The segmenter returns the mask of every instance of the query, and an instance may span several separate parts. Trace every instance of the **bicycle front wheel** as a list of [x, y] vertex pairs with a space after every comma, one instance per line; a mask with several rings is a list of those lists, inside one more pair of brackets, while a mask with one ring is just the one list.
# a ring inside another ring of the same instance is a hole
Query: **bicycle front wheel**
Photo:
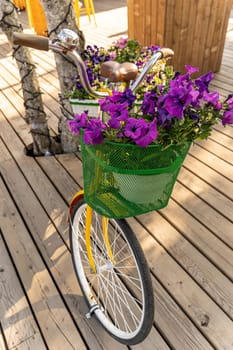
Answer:
[[103, 237], [102, 222], [102, 216], [93, 211], [91, 230], [91, 249], [95, 266], [95, 272], [90, 265], [85, 238], [87, 204], [81, 199], [73, 209], [70, 222], [70, 238], [73, 262], [77, 278], [90, 311], [87, 315], [91, 316], [93, 313], [109, 334], [123, 344], [133, 345], [143, 341], [148, 334], [152, 326], [154, 317], [154, 302], [152, 285], [149, 270], [142, 249], [130, 227], [125, 220], [120, 220], [108, 219], [108, 237], [111, 254], [110, 255]]

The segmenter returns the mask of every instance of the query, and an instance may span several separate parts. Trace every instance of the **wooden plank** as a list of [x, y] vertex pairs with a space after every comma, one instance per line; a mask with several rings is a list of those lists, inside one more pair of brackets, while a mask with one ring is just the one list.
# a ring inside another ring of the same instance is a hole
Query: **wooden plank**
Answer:
[[[178, 305], [180, 305], [185, 312], [192, 320], [201, 333], [207, 337], [209, 342], [215, 347], [219, 349], [227, 349], [233, 340], [233, 334], [231, 330], [233, 326], [233, 323], [219, 307], [208, 296], [184, 271], [181, 266], [176, 263], [166, 252], [164, 248], [156, 242], [142, 226], [135, 219], [131, 218], [128, 221], [135, 232], [144, 250], [152, 270], [156, 277], [174, 299]], [[154, 223], [154, 230], [157, 230], [157, 225], [155, 220]], [[175, 243], [171, 238], [171, 245]], [[193, 334], [189, 337], [193, 338]], [[206, 324], [207, 326], [202, 326]]]
[[[187, 34], [186, 20], [183, 16], [183, 11], [185, 11], [187, 7], [187, 1], [182, 0], [178, 0], [175, 7], [174, 14], [174, 26], [172, 32], [172, 41], [174, 44], [174, 49], [175, 53], [174, 58], [174, 69], [176, 70], [183, 71], [185, 70], [184, 65], [183, 44], [185, 45], [186, 38], [188, 33]], [[166, 22], [170, 21], [169, 20], [169, 17], [167, 13]], [[186, 47], [185, 52], [188, 51]], [[183, 4], [186, 3], [186, 5]]]
[[127, 13], [128, 25], [128, 35], [130, 39], [135, 38], [134, 31], [135, 26], [134, 22], [134, 18], [133, 3], [134, 0], [129, 0], [127, 1], [128, 9]]
[[77, 154], [66, 154], [56, 155], [56, 158], [59, 162], [61, 164], [80, 187], [83, 188], [83, 181], [82, 168], [82, 164], [78, 156], [77, 157], [78, 152]]
[[[156, 28], [157, 28], [158, 15], [157, 8], [157, 1], [152, 1], [150, 2], [151, 10], [151, 17], [154, 19], [149, 22], [151, 22], [150, 27], [150, 36], [151, 44], [157, 45], [161, 45], [164, 43], [159, 43], [159, 41]], [[160, 16], [163, 17], [163, 12], [161, 12]]]
[[[59, 192], [62, 196], [68, 203], [71, 201], [72, 197], [75, 193], [81, 189], [80, 183], [77, 184], [71, 177], [65, 168], [59, 163], [55, 157], [38, 157], [37, 161], [50, 179], [57, 188]], [[72, 162], [75, 167], [75, 172], [81, 175], [82, 171], [82, 165], [79, 159], [77, 157], [74, 162], [74, 157], [65, 154], [63, 155], [58, 155], [57, 158], [60, 159], [66, 159], [70, 158]]]
[[[176, 1], [174, 0], [169, 0], [171, 1], [166, 1], [166, 2], [163, 15], [164, 17], [164, 31], [163, 46], [168, 47], [176, 51], [174, 39], [173, 35], [173, 31], [175, 27], [175, 11]], [[167, 22], [167, 17], [169, 13], [169, 19]]]
[[140, 29], [139, 19], [140, 13], [139, 14], [140, 8], [140, 0], [133, 0], [128, 4], [128, 8], [131, 13], [133, 13], [133, 28], [131, 28], [130, 37], [136, 39], [141, 43], [143, 44]]
[[209, 15], [206, 19], [204, 15], [204, 14], [208, 8], [211, 9], [211, 0], [205, 1], [201, 0], [196, 2], [196, 12], [194, 16], [192, 14], [191, 19], [191, 26], [194, 26], [194, 32], [191, 43], [192, 47], [191, 49], [192, 53], [192, 59], [189, 64], [191, 64], [200, 68], [200, 73], [202, 73], [202, 67], [201, 67], [203, 59], [203, 55], [205, 47], [205, 34], [203, 38], [202, 36], [202, 32], [208, 30], [208, 23]]
[[192, 31], [191, 33], [192, 28], [190, 28], [190, 13], [194, 14], [193, 13], [193, 7], [195, 6], [194, 2], [189, 3], [188, 1], [183, 1], [181, 11], [182, 14], [180, 26], [180, 46], [182, 49], [182, 55], [179, 56], [180, 68], [181, 66], [183, 70], [185, 69], [185, 65], [191, 62], [190, 52], [191, 50], [185, 49], [189, 47], [189, 43], [192, 37]]
[[[59, 228], [60, 232], [66, 232], [66, 234], [63, 238], [68, 241], [67, 227], [66, 222], [60, 220], [60, 219], [56, 214], [56, 210], [54, 210], [54, 203], [60, 202], [59, 212], [65, 213], [67, 209], [65, 202], [62, 203], [60, 196], [47, 180], [46, 176], [40, 168], [32, 157], [28, 157], [23, 154], [24, 144], [20, 140], [15, 137], [14, 131], [10, 128], [8, 124], [3, 122], [4, 120], [0, 112], [0, 120], [2, 120], [2, 127], [0, 133], [4, 142], [8, 145], [10, 150], [13, 154], [19, 166], [27, 172], [27, 177], [32, 186], [35, 185], [36, 193], [39, 199], [42, 203], [46, 200], [48, 211], [48, 213], [54, 213], [50, 215]], [[15, 139], [14, 145], [10, 140]], [[22, 131], [18, 130], [19, 135]]]
[[216, 266], [231, 280], [233, 280], [233, 271], [232, 267], [233, 263], [232, 256], [232, 249], [230, 248], [214, 235], [203, 225], [176, 202], [172, 199], [170, 199], [169, 204], [166, 208], [160, 211], [161, 213], [184, 237]]
[[228, 138], [224, 137], [221, 138], [221, 135], [219, 135], [221, 141], [219, 142], [214, 142], [216, 141], [214, 135], [215, 135], [217, 139], [218, 137], [219, 136], [213, 133], [213, 137], [205, 141], [196, 142], [196, 144], [200, 145], [202, 147], [215, 155], [221, 159], [222, 159], [227, 163], [231, 165], [233, 165], [233, 159], [232, 144], [232, 140]]
[[233, 205], [231, 200], [227, 198], [216, 189], [213, 188], [208, 184], [199, 178], [190, 171], [189, 171], [184, 168], [182, 168], [178, 178], [182, 185], [183, 185], [208, 204], [230, 220], [233, 221], [233, 214], [232, 216], [233, 209]]
[[[55, 87], [51, 84], [43, 77], [38, 76], [38, 79], [42, 93], [42, 99], [45, 106], [45, 110], [50, 111], [50, 115], [59, 116], [60, 116], [60, 107], [58, 101], [57, 88]], [[1, 79], [6, 80], [13, 75], [17, 79], [17, 75], [15, 70], [14, 69], [14, 64], [10, 63], [11, 64], [5, 64], [3, 69], [2, 70], [2, 74], [3, 74], [8, 78], [3, 78]], [[20, 79], [18, 76], [18, 82], [14, 84], [13, 85], [14, 90], [22, 97], [22, 92], [20, 83]], [[51, 124], [55, 127], [57, 123], [55, 119], [53, 119], [53, 124], [51, 120]]]
[[153, 277], [153, 285], [155, 298], [156, 312], [155, 321], [156, 323], [169, 341], [171, 345], [174, 349], [187, 349], [191, 350], [214, 349], [207, 340], [206, 340], [189, 319], [182, 310], [157, 280]]
[[[222, 132], [222, 128], [223, 129], [220, 125], [219, 128], [214, 128], [217, 130], [213, 130], [212, 134], [211, 135], [210, 140], [214, 141], [222, 145], [227, 148], [231, 151], [233, 151], [233, 148], [232, 137], [229, 137]], [[224, 129], [223, 131], [225, 131]]]
[[[159, 283], [156, 279], [152, 277], [153, 281], [153, 287], [155, 291], [154, 298], [155, 296], [155, 323], [158, 327], [168, 343], [172, 348], [179, 349], [183, 347], [192, 350], [202, 350], [204, 345], [206, 350], [214, 349], [212, 347], [206, 340], [197, 330], [193, 324], [176, 304], [165, 290]], [[144, 350], [163, 349], [163, 347], [155, 341], [155, 336], [151, 332], [149, 337], [142, 343], [133, 347], [133, 349], [140, 350]], [[177, 336], [179, 330], [182, 335]]]
[[149, 46], [152, 44], [151, 35], [151, 14], [152, 6], [151, 1], [144, 1], [143, 5], [145, 9], [144, 16], [144, 30], [145, 36], [143, 41], [144, 45]]
[[[209, 11], [208, 12], [208, 26], [205, 37], [205, 45], [203, 49], [204, 55], [203, 68], [204, 66], [204, 72], [213, 71], [217, 71], [219, 67], [220, 62], [215, 62], [215, 58], [218, 57], [215, 37], [217, 37], [217, 41], [218, 45], [221, 39], [219, 36], [219, 28], [217, 16], [218, 16], [219, 7], [218, 5], [219, 1], [217, 0], [211, 0], [208, 4]], [[203, 14], [203, 19], [207, 17]], [[222, 15], [221, 11], [220, 14]]]
[[7, 74], [5, 73], [4, 75], [4, 67], [2, 68], [1, 66], [0, 77], [0, 89], [3, 90], [8, 88], [10, 84], [12, 86], [19, 84], [18, 83], [18, 79], [13, 76], [7, 72]]
[[[60, 107], [57, 98], [57, 87], [50, 83], [48, 83], [47, 79], [43, 76], [44, 77], [39, 77], [39, 81], [42, 93], [43, 93], [42, 98], [44, 105], [44, 110], [48, 117], [48, 123], [53, 132], [57, 132], [57, 127], [58, 121], [56, 117], [60, 116]], [[20, 100], [20, 95], [22, 99], [22, 95], [21, 85], [19, 84], [20, 80], [18, 74], [18, 69], [15, 70], [15, 66], [14, 62], [7, 61], [7, 64], [4, 64], [4, 67], [2, 67], [1, 72], [2, 77], [1, 78], [2, 84], [0, 85], [6, 84], [11, 77], [14, 79], [14, 85], [12, 82], [13, 87], [13, 91], [10, 87], [5, 93], [6, 96], [16, 107], [22, 115], [25, 113], [22, 100]], [[15, 101], [21, 101], [21, 103], [15, 103]], [[16, 79], [18, 79], [18, 83], [16, 83]]]
[[[95, 320], [87, 321], [84, 316], [87, 311], [86, 306], [76, 280], [71, 260], [70, 253], [67, 248], [56, 233], [56, 229], [43, 211], [35, 196], [31, 192], [17, 169], [11, 164], [13, 177], [8, 175], [7, 183], [14, 195], [16, 200], [21, 209], [28, 226], [33, 230], [34, 237], [45, 261], [62, 293], [80, 331], [87, 341], [89, 346], [99, 350], [102, 344], [109, 343], [114, 350], [124, 349], [125, 348], [109, 337], [102, 329]], [[46, 268], [38, 268], [39, 272], [37, 279], [33, 278], [36, 267], [32, 267], [26, 277], [28, 281], [24, 281], [25, 287], [33, 281], [36, 280], [32, 285], [30, 299], [39, 322], [43, 333], [48, 343], [52, 345], [54, 341], [50, 334], [52, 325], [48, 325], [53, 315], [53, 321], [57, 327], [65, 322], [63, 333], [68, 342], [72, 344], [80, 344], [81, 349], [83, 347], [78, 330], [75, 330], [67, 318], [66, 313], [66, 307], [59, 304], [59, 299], [49, 281]], [[37, 256], [28, 238], [22, 239], [22, 243], [33, 258], [33, 260], [26, 266], [33, 266], [36, 262]], [[58, 337], [55, 343], [59, 342], [57, 349], [65, 341], [61, 338], [62, 334], [57, 334], [59, 330], [54, 329], [54, 336]], [[18, 242], [19, 238], [15, 239], [12, 235], [8, 238], [14, 240], [8, 242], [8, 246], [14, 247], [13, 242]], [[3, 159], [3, 164], [5, 162], [12, 163], [8, 157], [2, 153], [6, 160]], [[24, 268], [23, 260], [19, 263], [19, 270]], [[13, 231], [19, 230], [22, 235], [24, 231], [21, 226]], [[6, 227], [10, 227], [10, 223], [6, 221]], [[55, 322], [59, 316], [62, 319], [58, 322]], [[71, 346], [66, 343], [67, 349]], [[29, 205], [24, 205], [26, 200]], [[14, 182], [14, 177], [18, 180]]]
[[8, 350], [6, 347], [6, 345], [4, 337], [1, 326], [1, 322], [0, 325], [0, 349], [3, 350]]
[[[86, 340], [90, 347], [99, 350], [103, 347], [110, 347], [115, 350], [125, 349], [125, 347], [119, 344], [108, 335], [100, 326], [95, 319], [86, 320], [84, 316], [87, 310], [81, 291], [77, 283], [72, 264], [70, 253], [64, 241], [68, 244], [68, 238], [67, 207], [64, 202], [40, 169], [33, 158], [22, 155], [20, 145], [16, 142], [10, 147], [13, 154], [29, 181], [30, 187], [12, 160], [12, 155], [5, 154], [1, 149], [1, 158], [3, 166], [3, 175], [11, 191], [14, 195], [15, 200], [30, 230], [43, 258], [52, 274], [55, 281], [66, 301], [66, 305], [71, 313], [74, 320], [82, 335]], [[0, 132], [1, 136], [7, 135], [12, 138], [12, 134], [9, 128], [2, 127]], [[42, 201], [42, 205], [46, 208], [45, 212], [30, 186], [37, 189]], [[56, 233], [60, 231], [62, 238]], [[8, 167], [3, 164], [9, 163]], [[1, 126], [5, 125], [2, 121]], [[36, 309], [37, 314], [40, 311]], [[72, 332], [72, 326], [69, 331]], [[49, 212], [50, 219], [47, 214]], [[73, 334], [74, 337], [78, 335]]]
[[[200, 145], [204, 145], [204, 140], [202, 144], [202, 141], [200, 144], [196, 143], [195, 144], [190, 150], [189, 153], [196, 158], [213, 169], [220, 174], [224, 176], [231, 181], [232, 181], [233, 177], [232, 170], [232, 166], [212, 153], [208, 152], [205, 148], [201, 147], [200, 146]], [[205, 145], [206, 147], [206, 144], [210, 141], [206, 141]], [[231, 197], [231, 192], [229, 194]]]
[[[226, 244], [233, 249], [232, 223], [232, 222], [211, 207], [197, 196], [188, 190], [178, 182], [177, 182], [174, 189], [172, 196], [177, 202], [199, 221], [202, 223], [220, 239]], [[192, 203], [192, 205], [189, 204]]]
[[211, 85], [211, 89], [219, 92], [221, 97], [222, 98], [226, 97], [232, 92], [232, 88], [231, 85], [227, 84], [224, 82], [212, 82]]
[[[27, 301], [16, 274], [1, 235], [0, 237], [0, 296], [1, 294], [0, 303], [0, 313], [1, 325], [7, 344], [9, 348], [17, 347], [22, 343], [29, 349], [35, 348], [42, 349], [47, 349], [44, 343]], [[3, 203], [1, 203], [1, 213], [6, 216], [13, 216], [12, 212], [5, 211], [3, 207]], [[4, 194], [0, 197], [5, 199], [6, 189], [4, 189]], [[3, 183], [0, 178], [0, 185], [3, 189]], [[0, 349], [1, 347], [1, 341], [0, 343]]]
[[[151, 331], [147, 337], [143, 342], [136, 345], [134, 345], [132, 349], [139, 350], [168, 350], [171, 348], [167, 344], [163, 339], [156, 329], [153, 327]], [[108, 347], [106, 347], [106, 350], [108, 350]]]
[[209, 166], [205, 165], [204, 161], [201, 161], [197, 159], [190, 154], [186, 157], [184, 164], [184, 167], [202, 179], [225, 196], [231, 200], [233, 199], [232, 188], [232, 182], [213, 169], [212, 170]]
[[[174, 259], [199, 285], [215, 302], [233, 321], [233, 283], [227, 278], [200, 253], [195, 247], [182, 237], [178, 231], [161, 216], [157, 213], [152, 213], [140, 217], [140, 221], [145, 228], [154, 236], [157, 242], [162, 245], [165, 249]], [[233, 261], [233, 250], [231, 256]], [[167, 212], [165, 208], [163, 212]]]
[[[1, 109], [5, 112], [5, 116], [7, 116], [10, 123], [11, 123], [13, 119], [13, 123], [16, 133], [20, 131], [26, 145], [32, 144], [32, 137], [30, 131], [30, 125], [26, 121], [24, 117], [25, 107], [24, 109], [23, 100], [21, 94], [17, 92], [17, 87], [13, 88], [15, 89], [9, 88], [0, 93], [0, 105]], [[56, 117], [44, 106], [45, 113], [49, 119], [48, 124], [50, 128], [51, 135], [53, 135], [57, 132], [56, 127], [58, 121]]]
[[[56, 349], [60, 346], [66, 349], [73, 349], [72, 344], [79, 344], [80, 349], [86, 349], [82, 340], [74, 324], [72, 319], [64, 306], [63, 300], [57, 291], [56, 287], [33, 243], [28, 233], [13, 204], [7, 191], [1, 188], [1, 197], [4, 201], [4, 211], [5, 215], [1, 215], [1, 223], [5, 240], [10, 250], [13, 259], [25, 289], [28, 291], [28, 297], [32, 307], [37, 317], [40, 326], [49, 348]], [[1, 144], [1, 149], [4, 153], [3, 163], [5, 168], [12, 167], [12, 162], [7, 162], [8, 157]], [[44, 222], [41, 220], [41, 226], [46, 227]], [[21, 185], [20, 177], [18, 175], [17, 180]], [[7, 216], [6, 213], [12, 214]]]
[[136, 26], [135, 33], [135, 37], [137, 40], [137, 37], [139, 41], [142, 45], [146, 45], [145, 38], [145, 0], [134, 0], [135, 12], [135, 22]]
[[[55, 68], [55, 63], [53, 54], [51, 51], [47, 52], [44, 52], [29, 48], [28, 49], [32, 60], [36, 67], [36, 71], [39, 76], [48, 75], [52, 78], [54, 78], [50, 80], [57, 79], [57, 72]], [[2, 48], [1, 46], [1, 50], [0, 57], [1, 55], [3, 61], [6, 62], [6, 61], [10, 64], [14, 64], [17, 70], [17, 64], [14, 58], [13, 60], [11, 55], [12, 49], [11, 45], [8, 44], [8, 48], [4, 47]], [[53, 80], [51, 83], [53, 84]], [[10, 50], [10, 55], [9, 53]]]
[[220, 125], [218, 124], [216, 125], [215, 125], [213, 129], [219, 131], [220, 133], [229, 137], [232, 139], [233, 137], [233, 127], [229, 125], [224, 127], [224, 129], [220, 123]]
[[227, 57], [223, 57], [222, 62], [223, 65], [228, 69], [232, 69], [232, 66], [231, 59]]
[[220, 36], [221, 40], [218, 41], [217, 45], [218, 51], [218, 55], [216, 55], [217, 65], [217, 70], [219, 70], [221, 65], [221, 62], [223, 55], [222, 55], [224, 48], [225, 38], [227, 30], [230, 30], [230, 26], [231, 28], [232, 31], [232, 26], [231, 26], [228, 25], [229, 21], [229, 16], [231, 16], [232, 8], [233, 5], [232, 0], [228, 0], [221, 3], [221, 8], [220, 8], [218, 13], [219, 17], [219, 22], [223, 24], [222, 25], [220, 28]]
[[214, 81], [216, 84], [217, 86], [218, 82], [225, 83], [227, 83], [230, 87], [232, 82], [230, 75], [229, 74], [233, 72], [225, 71], [225, 73], [223, 69], [221, 69], [221, 72], [216, 73], [214, 77]]

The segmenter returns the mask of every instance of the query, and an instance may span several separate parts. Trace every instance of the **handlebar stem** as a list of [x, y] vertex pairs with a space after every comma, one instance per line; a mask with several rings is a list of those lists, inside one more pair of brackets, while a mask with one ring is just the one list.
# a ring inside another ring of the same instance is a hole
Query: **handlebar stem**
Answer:
[[158, 60], [162, 58], [163, 56], [163, 55], [162, 51], [157, 51], [151, 58], [144, 67], [142, 71], [135, 81], [131, 83], [129, 87], [132, 91], [133, 92], [137, 89], [146, 76]]

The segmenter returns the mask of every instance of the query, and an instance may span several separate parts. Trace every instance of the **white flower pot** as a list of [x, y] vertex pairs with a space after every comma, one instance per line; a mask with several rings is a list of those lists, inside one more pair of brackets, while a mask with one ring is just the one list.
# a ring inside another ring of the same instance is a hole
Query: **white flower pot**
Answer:
[[84, 111], [88, 111], [88, 115], [91, 117], [96, 117], [100, 116], [100, 113], [99, 104], [97, 100], [84, 100], [74, 99], [70, 98], [69, 101], [72, 107], [72, 108], [74, 115], [83, 113]]
[[[165, 194], [167, 195], [167, 188], [166, 184], [170, 185], [171, 177], [172, 177], [171, 173], [167, 173], [148, 175], [133, 175], [129, 174], [113, 173], [114, 178], [115, 180], [115, 184], [121, 196], [127, 200], [136, 204], [145, 204], [152, 203], [156, 198], [160, 199], [159, 198], [163, 199]], [[164, 184], [165, 186], [161, 185]]]

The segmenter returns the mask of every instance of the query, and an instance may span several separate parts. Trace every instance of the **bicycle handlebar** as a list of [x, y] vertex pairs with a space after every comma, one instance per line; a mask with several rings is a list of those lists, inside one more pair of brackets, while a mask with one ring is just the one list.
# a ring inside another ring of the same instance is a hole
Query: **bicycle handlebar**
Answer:
[[18, 45], [25, 46], [40, 50], [48, 51], [49, 49], [49, 40], [47, 37], [39, 36], [31, 34], [27, 34], [19, 32], [14, 32], [13, 35], [13, 44]]
[[106, 92], [98, 92], [92, 89], [88, 77], [86, 70], [86, 67], [81, 57], [75, 49], [78, 43], [78, 37], [76, 33], [70, 30], [64, 29], [58, 36], [58, 40], [51, 41], [45, 37], [32, 34], [27, 34], [18, 32], [14, 32], [12, 40], [14, 45], [20, 45], [29, 47], [40, 50], [51, 50], [55, 52], [59, 52], [71, 58], [72, 61], [76, 64], [80, 77], [81, 82], [84, 88], [89, 95], [96, 98], [102, 98], [110, 95]]
[[[30, 47], [35, 49], [48, 51], [50, 49], [55, 52], [59, 52], [69, 57], [73, 60], [77, 67], [80, 77], [81, 82], [84, 88], [88, 94], [96, 98], [101, 98], [105, 97], [110, 94], [106, 92], [100, 92], [93, 90], [90, 84], [86, 70], [86, 67], [81, 57], [76, 50], [78, 45], [78, 35], [74, 32], [68, 29], [64, 29], [58, 34], [58, 39], [51, 41], [48, 38], [31, 34], [27, 34], [18, 32], [13, 33], [13, 44], [25, 46]], [[129, 88], [134, 92], [158, 60], [162, 58], [167, 58], [171, 57], [175, 54], [171, 49], [167, 48], [162, 48], [155, 53], [147, 63], [144, 67], [142, 71], [136, 79], [130, 84], [129, 83]]]

